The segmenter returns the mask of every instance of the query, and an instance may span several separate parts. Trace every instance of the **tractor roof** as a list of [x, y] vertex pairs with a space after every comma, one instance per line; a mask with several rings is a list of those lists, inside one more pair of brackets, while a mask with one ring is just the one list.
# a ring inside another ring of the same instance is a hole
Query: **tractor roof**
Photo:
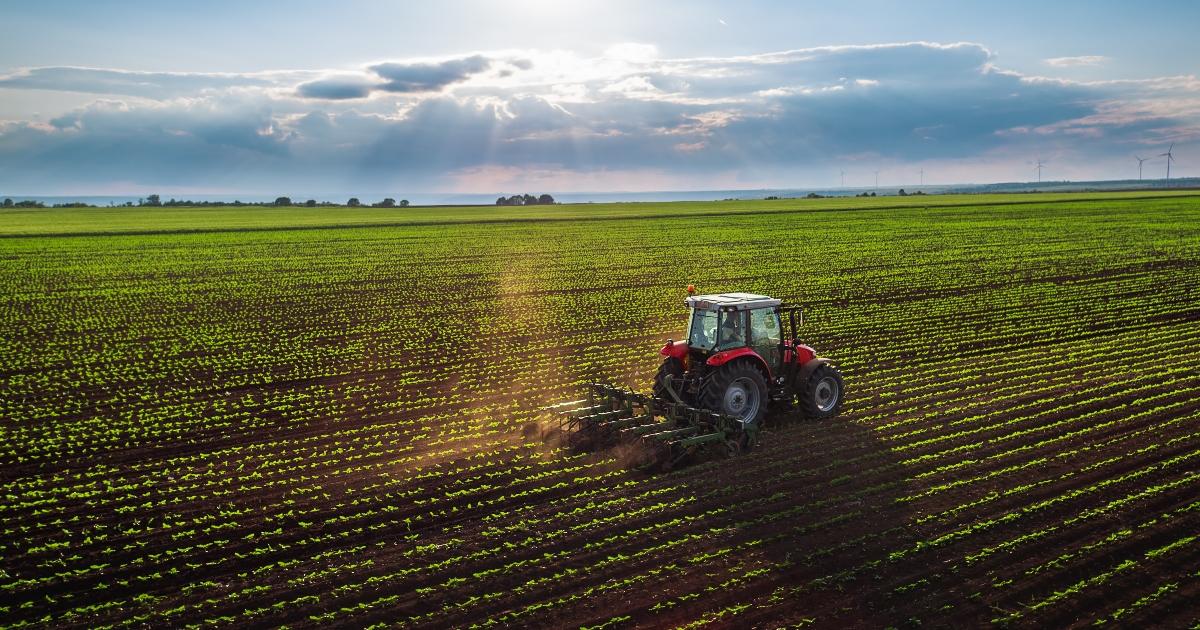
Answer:
[[690, 296], [684, 301], [687, 306], [702, 310], [744, 310], [780, 306], [781, 300], [762, 295], [736, 292], [720, 294]]

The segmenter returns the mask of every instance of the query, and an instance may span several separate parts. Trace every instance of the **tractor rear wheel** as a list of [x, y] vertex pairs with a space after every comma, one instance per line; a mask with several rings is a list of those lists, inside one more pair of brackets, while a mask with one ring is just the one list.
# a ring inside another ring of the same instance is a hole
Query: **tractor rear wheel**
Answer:
[[745, 423], [752, 423], [760, 421], [764, 414], [767, 406], [767, 388], [766, 381], [761, 372], [750, 364], [743, 362], [722, 365], [711, 377], [700, 396], [700, 403], [703, 408], [732, 416]]
[[831, 417], [840, 412], [844, 397], [844, 383], [841, 373], [836, 367], [826, 364], [816, 369], [808, 379], [798, 397], [799, 406], [802, 413], [811, 418], [821, 419]]
[[652, 391], [654, 397], [674, 402], [674, 397], [667, 391], [668, 387], [667, 381], [670, 380], [676, 384], [674, 391], [679, 392], [679, 383], [681, 383], [685, 373], [682, 361], [674, 357], [667, 357], [662, 363], [655, 376]]

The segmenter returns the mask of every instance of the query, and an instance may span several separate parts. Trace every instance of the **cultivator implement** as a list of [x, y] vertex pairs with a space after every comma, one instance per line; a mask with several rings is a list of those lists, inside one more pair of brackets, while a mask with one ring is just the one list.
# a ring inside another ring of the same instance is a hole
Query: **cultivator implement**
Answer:
[[560, 415], [559, 428], [567, 446], [574, 450], [597, 450], [624, 443], [637, 444], [635, 466], [647, 469], [669, 469], [688, 457], [703, 450], [713, 450], [735, 456], [756, 442], [757, 423], [745, 423], [729, 415], [690, 406], [681, 402], [650, 396], [622, 388], [600, 383], [590, 383], [586, 398], [554, 405], [546, 409]]

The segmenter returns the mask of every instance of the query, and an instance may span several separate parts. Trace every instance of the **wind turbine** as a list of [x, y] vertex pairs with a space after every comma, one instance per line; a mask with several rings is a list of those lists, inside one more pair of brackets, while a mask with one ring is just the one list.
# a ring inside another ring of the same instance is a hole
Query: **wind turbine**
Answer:
[[1040, 158], [1036, 162], [1036, 168], [1038, 172], [1038, 183], [1040, 184], [1042, 180], [1042, 169], [1045, 164]]
[[846, 174], [844, 170], [840, 170], [841, 178], [841, 187], [845, 189], [845, 174]]
[[1173, 151], [1173, 144], [1172, 142], [1167, 152], [1158, 156], [1167, 158], [1166, 180], [1169, 184], [1170, 170], [1170, 166], [1174, 159], [1172, 151]]
[[875, 176], [875, 189], [877, 190], [879, 186], [879, 175], [880, 171], [879, 170], [875, 170], [874, 172]]
[[923, 168], [919, 171], [920, 175], [920, 186], [924, 187], [923, 186], [923, 182], [924, 172]]
[[1138, 161], [1139, 169], [1139, 182], [1143, 179], [1142, 175], [1143, 165], [1144, 161], [1148, 161], [1148, 158], [1142, 158], [1135, 155], [1135, 159]]

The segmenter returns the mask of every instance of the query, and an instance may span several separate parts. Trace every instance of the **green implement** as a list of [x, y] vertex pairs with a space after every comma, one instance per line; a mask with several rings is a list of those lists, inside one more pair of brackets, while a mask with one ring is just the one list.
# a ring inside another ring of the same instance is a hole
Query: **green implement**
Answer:
[[748, 422], [726, 414], [691, 406], [676, 400], [650, 396], [619, 387], [600, 383], [589, 383], [587, 398], [551, 406], [545, 409], [559, 415], [559, 429], [566, 438], [566, 445], [573, 450], [595, 450], [623, 443], [634, 443], [641, 446], [635, 459], [637, 468], [667, 470], [705, 449], [714, 449], [721, 454], [737, 454], [755, 442], [758, 427], [756, 422]]

